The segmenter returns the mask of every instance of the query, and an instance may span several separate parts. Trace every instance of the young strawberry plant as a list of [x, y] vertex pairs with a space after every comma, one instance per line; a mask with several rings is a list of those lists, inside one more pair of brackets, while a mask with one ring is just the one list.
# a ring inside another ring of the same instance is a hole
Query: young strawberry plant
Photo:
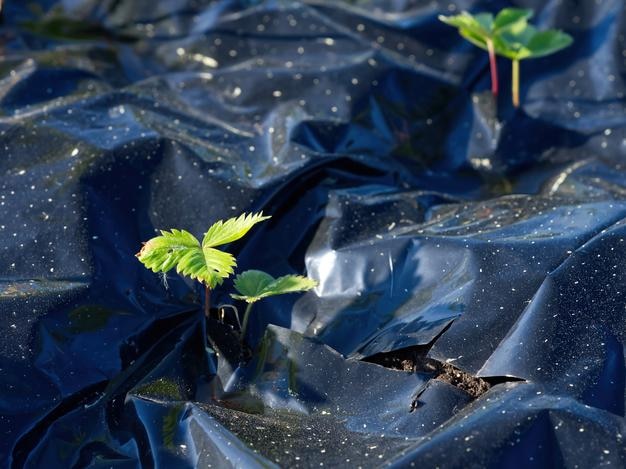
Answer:
[[498, 94], [498, 81], [496, 63], [496, 54], [512, 60], [512, 102], [515, 107], [519, 107], [520, 67], [520, 61], [525, 59], [543, 57], [554, 53], [570, 45], [574, 41], [571, 36], [559, 30], [548, 30], [540, 31], [528, 23], [533, 14], [531, 9], [504, 8], [495, 17], [489, 13], [481, 13], [473, 15], [466, 12], [453, 16], [439, 16], [440, 20], [459, 29], [459, 33], [471, 43], [489, 52], [492, 83], [492, 92], [494, 96]]
[[518, 23], [526, 21], [532, 14], [532, 10], [512, 8], [505, 8], [498, 13], [495, 17], [490, 13], [480, 13], [473, 15], [467, 12], [462, 12], [460, 15], [448, 16], [439, 15], [439, 20], [447, 24], [458, 28], [460, 35], [471, 43], [488, 52], [490, 65], [492, 88], [492, 94], [497, 97], [498, 91], [498, 78], [496, 58], [496, 43], [498, 35], [505, 29], [512, 27]]
[[154, 272], [167, 272], [174, 268], [179, 274], [198, 280], [205, 288], [205, 316], [209, 316], [211, 290], [222, 284], [224, 279], [233, 274], [236, 261], [234, 255], [216, 248], [243, 238], [255, 224], [271, 218], [260, 213], [246, 214], [224, 221], [220, 220], [213, 224], [204, 235], [202, 243], [190, 233], [184, 230], [173, 229], [169, 231], [161, 231], [161, 236], [154, 237], [145, 243], [140, 251], [136, 256], [146, 267]]
[[[205, 288], [205, 299], [204, 306], [205, 316], [209, 316], [211, 291], [225, 279], [232, 275], [237, 262], [233, 255], [216, 248], [242, 238], [255, 224], [271, 218], [260, 213], [244, 214], [238, 217], [214, 223], [204, 235], [202, 243], [190, 233], [184, 230], [173, 229], [169, 231], [161, 231], [161, 235], [148, 240], [136, 256], [146, 267], [156, 273], [165, 273], [175, 268], [179, 274], [198, 280]], [[244, 316], [240, 334], [243, 343], [253, 303], [263, 298], [276, 295], [310, 290], [316, 286], [317, 282], [307, 277], [296, 275], [288, 275], [277, 278], [258, 270], [248, 270], [238, 275], [233, 283], [237, 294], [230, 294], [235, 299], [242, 300], [248, 303]]]
[[307, 277], [298, 275], [288, 275], [276, 278], [262, 271], [256, 270], [249, 270], [240, 274], [235, 278], [234, 285], [237, 294], [231, 294], [232, 298], [245, 301], [247, 305], [244, 315], [241, 331], [241, 341], [243, 342], [247, 328], [248, 323], [251, 310], [254, 303], [266, 297], [288, 293], [300, 292], [309, 290], [317, 286], [317, 282]]
[[496, 47], [498, 54], [508, 58], [512, 61], [512, 100], [515, 107], [519, 107], [520, 70], [520, 60], [543, 57], [557, 52], [562, 49], [567, 47], [573, 42], [573, 38], [568, 34], [561, 31], [553, 29], [541, 31], [523, 20], [500, 31], [496, 41]]

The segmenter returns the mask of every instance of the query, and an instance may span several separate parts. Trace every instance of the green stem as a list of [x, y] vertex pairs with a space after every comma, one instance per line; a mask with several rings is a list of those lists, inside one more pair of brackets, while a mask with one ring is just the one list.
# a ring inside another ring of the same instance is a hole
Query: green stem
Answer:
[[520, 103], [519, 98], [519, 89], [520, 79], [519, 64], [519, 60], [515, 59], [512, 62], [512, 98], [514, 107], [518, 108]]
[[499, 91], [498, 78], [496, 57], [494, 45], [492, 39], [487, 39], [486, 43], [488, 48], [490, 66], [491, 78], [491, 87], [492, 93], [496, 98]]
[[208, 285], [205, 285], [205, 302], [204, 307], [205, 317], [209, 319], [210, 313], [210, 303], [211, 291]]
[[252, 309], [253, 303], [248, 303], [244, 314], [243, 323], [241, 329], [241, 334], [240, 339], [242, 343], [243, 343], [248, 323], [251, 310]]

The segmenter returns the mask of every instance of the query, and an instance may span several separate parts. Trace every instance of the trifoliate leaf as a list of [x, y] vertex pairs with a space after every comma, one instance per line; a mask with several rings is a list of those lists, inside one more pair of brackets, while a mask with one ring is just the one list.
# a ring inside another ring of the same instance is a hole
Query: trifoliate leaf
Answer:
[[210, 248], [203, 249], [197, 239], [190, 233], [184, 230], [173, 229], [169, 231], [161, 231], [161, 235], [147, 241], [137, 255], [138, 259], [149, 269], [155, 272], [166, 272], [174, 268], [181, 274], [197, 280], [212, 288], [221, 283], [223, 279], [231, 275], [236, 264], [235, 258], [231, 254]]
[[264, 272], [256, 270], [248, 270], [238, 275], [234, 282], [234, 287], [239, 294], [230, 294], [233, 298], [245, 301], [249, 303], [253, 303], [265, 297], [295, 292], [307, 291], [317, 286], [317, 282], [310, 278], [298, 275], [288, 275], [274, 279], [272, 276]]
[[439, 20], [447, 24], [458, 28], [460, 35], [473, 44], [483, 49], [488, 50], [487, 42], [494, 40], [495, 36], [505, 28], [514, 30], [525, 27], [528, 18], [532, 17], [532, 10], [512, 8], [507, 8], [500, 11], [494, 20], [492, 13], [479, 13], [475, 15], [465, 12], [452, 16], [446, 16], [440, 15]]
[[184, 230], [161, 231], [161, 235], [146, 242], [136, 257], [148, 268], [154, 272], [166, 272], [173, 268], [179, 273], [193, 279], [197, 279], [212, 289], [235, 271], [236, 261], [233, 255], [219, 250], [214, 247], [240, 239], [257, 223], [270, 218], [260, 213], [254, 214], [243, 214], [239, 217], [217, 222], [211, 226], [205, 235], [202, 244], [190, 233]]
[[264, 216], [262, 212], [254, 214], [243, 214], [238, 217], [229, 219], [225, 221], [218, 221], [211, 226], [204, 236], [202, 244], [203, 248], [211, 248], [235, 241], [243, 237], [255, 224], [272, 217]]
[[573, 38], [568, 34], [558, 30], [551, 30], [539, 31], [531, 25], [526, 25], [523, 29], [513, 28], [506, 28], [498, 36], [494, 42], [498, 53], [513, 60], [519, 60], [542, 57], [556, 52], [568, 46], [573, 42]]

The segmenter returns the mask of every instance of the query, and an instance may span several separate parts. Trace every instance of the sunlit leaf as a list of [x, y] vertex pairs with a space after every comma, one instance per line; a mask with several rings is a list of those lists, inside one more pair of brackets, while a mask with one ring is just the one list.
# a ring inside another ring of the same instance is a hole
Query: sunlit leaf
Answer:
[[523, 26], [533, 15], [533, 11], [529, 9], [509, 8], [505, 8], [497, 14], [493, 23], [493, 29], [495, 34], [504, 28], [514, 28], [518, 25]]
[[489, 32], [483, 28], [480, 23], [474, 16], [467, 12], [463, 12], [459, 14], [451, 16], [439, 15], [438, 18], [441, 21], [453, 27], [471, 29], [479, 34]]
[[287, 275], [278, 278], [270, 285], [266, 288], [266, 296], [296, 292], [307, 291], [316, 287], [318, 282], [308, 277], [297, 275]]
[[479, 13], [474, 15], [474, 19], [480, 26], [483, 31], [490, 32], [492, 31], [494, 18], [491, 13]]
[[531, 51], [531, 57], [534, 58], [540, 57], [552, 54], [571, 45], [574, 39], [568, 34], [558, 30], [547, 30], [538, 32], [531, 38], [526, 47]]
[[197, 280], [213, 288], [233, 273], [236, 262], [231, 254], [209, 248], [203, 249], [197, 239], [190, 233], [184, 230], [173, 229], [169, 231], [161, 231], [161, 235], [151, 239], [145, 243], [137, 257], [146, 267], [154, 272], [166, 272], [174, 268], [181, 274]]
[[573, 38], [568, 34], [558, 30], [550, 30], [540, 31], [531, 25], [526, 25], [523, 29], [513, 28], [506, 28], [499, 34], [494, 42], [497, 53], [513, 60], [521, 60], [531, 58], [537, 58], [552, 54], [572, 44]]
[[491, 40], [504, 28], [508, 28], [514, 30], [517, 28], [523, 28], [528, 18], [532, 17], [532, 10], [512, 8], [506, 8], [499, 12], [495, 19], [491, 13], [480, 13], [473, 15], [467, 12], [463, 12], [457, 15], [451, 16], [446, 16], [440, 15], [438, 19], [447, 24], [458, 28], [460, 35], [473, 44], [483, 49], [488, 50], [487, 42]]
[[137, 255], [138, 259], [149, 269], [155, 272], [166, 272], [174, 268], [181, 274], [197, 280], [212, 288], [221, 283], [226, 278], [233, 274], [236, 261], [232, 254], [214, 248], [215, 247], [240, 239], [258, 222], [271, 218], [260, 213], [255, 214], [246, 214], [224, 221], [220, 220], [211, 226], [205, 235], [202, 244], [190, 233], [184, 230], [161, 231], [161, 235], [147, 241]]
[[199, 242], [192, 234], [184, 230], [178, 230], [174, 229], [170, 232], [166, 231], [161, 231], [161, 236], [154, 237], [145, 243], [137, 256], [146, 267], [155, 272], [165, 272], [176, 266], [183, 256], [200, 247]]
[[457, 15], [451, 16], [439, 15], [439, 20], [451, 26], [458, 28], [460, 34], [465, 38], [475, 45], [486, 50], [487, 48], [486, 42], [491, 36], [491, 27], [493, 20], [492, 14], [481, 14], [474, 16], [467, 12], [463, 12]]
[[530, 53], [526, 46], [531, 37], [536, 33], [536, 29], [531, 25], [526, 24], [523, 28], [519, 29], [517, 28], [513, 29], [509, 28], [504, 29], [496, 38], [494, 43], [498, 54], [513, 60], [520, 60], [528, 57]]
[[264, 272], [256, 270], [248, 270], [238, 275], [235, 280], [234, 286], [238, 294], [230, 294], [233, 298], [252, 303], [266, 297], [288, 293], [306, 291], [311, 289], [317, 286], [317, 282], [310, 278], [298, 275], [287, 275], [276, 279]]
[[220, 246], [237, 240], [241, 238], [256, 224], [264, 220], [271, 218], [270, 216], [263, 216], [262, 212], [252, 214], [243, 214], [238, 217], [229, 219], [225, 221], [218, 221], [211, 226], [204, 236], [202, 244], [203, 248]]
[[496, 53], [513, 60], [540, 57], [551, 54], [572, 44], [572, 38], [567, 34], [557, 30], [539, 31], [527, 22], [533, 15], [533, 10], [516, 8], [504, 8], [495, 17], [490, 13], [480, 13], [473, 15], [467, 12], [451, 16], [438, 16], [441, 21], [458, 29], [461, 36], [478, 47], [488, 50], [488, 40], [494, 43]]
[[459, 33], [462, 37], [474, 45], [484, 50], [488, 50], [487, 43], [485, 37], [480, 35], [476, 33], [472, 30], [464, 28], [460, 28]]

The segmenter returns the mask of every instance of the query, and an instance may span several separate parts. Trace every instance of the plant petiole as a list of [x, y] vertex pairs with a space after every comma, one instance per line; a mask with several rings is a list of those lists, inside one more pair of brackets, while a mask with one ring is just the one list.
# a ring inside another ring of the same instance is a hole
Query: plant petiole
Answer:
[[513, 104], [515, 108], [519, 107], [519, 81], [520, 83], [519, 60], [514, 58], [512, 61], [512, 98]]
[[205, 303], [204, 307], [205, 317], [209, 319], [210, 313], [210, 304], [211, 290], [209, 286], [205, 284]]
[[496, 55], [493, 40], [487, 38], [486, 42], [488, 50], [490, 66], [491, 76], [492, 94], [496, 97], [498, 96], [499, 86], [498, 81], [498, 77]]
[[234, 317], [241, 331], [242, 325], [239, 318], [238, 310], [234, 305], [230, 304], [223, 304], [218, 307], [221, 313], [221, 314], [220, 318], [223, 322], [225, 318], [225, 310], [228, 308], [232, 310], [233, 314]]
[[250, 313], [252, 309], [254, 302], [249, 302], [251, 303], [248, 303], [244, 313], [243, 323], [241, 329], [241, 342], [243, 343], [248, 324]]

